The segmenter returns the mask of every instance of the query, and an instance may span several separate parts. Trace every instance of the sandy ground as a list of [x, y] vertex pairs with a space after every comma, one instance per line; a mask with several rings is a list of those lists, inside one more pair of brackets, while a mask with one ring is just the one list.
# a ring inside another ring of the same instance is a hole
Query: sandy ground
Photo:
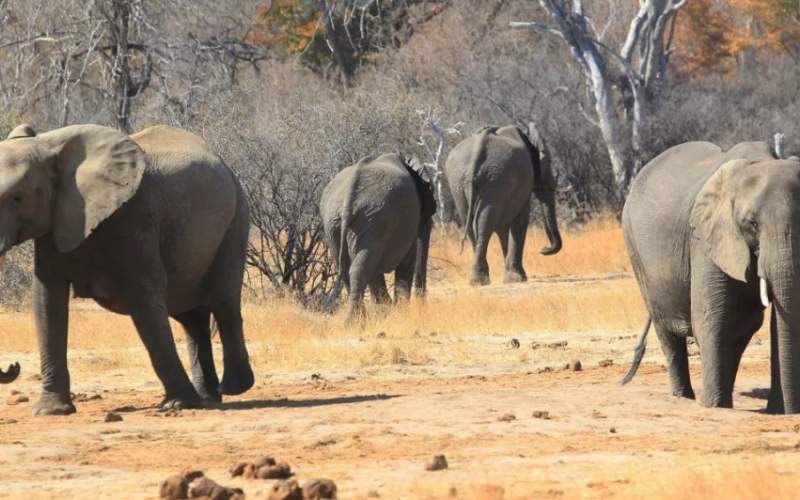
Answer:
[[[431, 342], [468, 342], [508, 355], [508, 362], [489, 365], [392, 365], [347, 371], [333, 371], [272, 373], [258, 369], [256, 388], [213, 409], [165, 413], [155, 410], [162, 391], [151, 373], [127, 373], [112, 369], [72, 374], [78, 414], [67, 417], [31, 417], [30, 402], [4, 404], [13, 390], [36, 400], [39, 382], [28, 372], [15, 384], [0, 387], [0, 494], [5, 498], [157, 498], [159, 481], [186, 468], [198, 468], [224, 485], [242, 487], [249, 498], [265, 498], [270, 482], [229, 477], [228, 468], [240, 460], [254, 460], [267, 453], [290, 463], [300, 481], [321, 476], [335, 480], [342, 498], [474, 498], [478, 499], [695, 497], [792, 498], [800, 464], [800, 417], [763, 414], [769, 377], [767, 340], [758, 336], [750, 345], [737, 381], [734, 410], [706, 409], [697, 403], [668, 396], [667, 378], [655, 337], [651, 336], [646, 361], [633, 383], [623, 388], [618, 382], [627, 368], [636, 332], [525, 332], [511, 336], [431, 337]], [[447, 455], [448, 470], [425, 472], [424, 461], [438, 452]], [[695, 389], [700, 389], [699, 357], [692, 357]], [[582, 371], [566, 370], [563, 365], [580, 355]], [[103, 419], [109, 410], [119, 412], [123, 421], [106, 423]], [[35, 364], [33, 354], [21, 353], [23, 366]], [[71, 350], [71, 357], [92, 356], [92, 350]], [[520, 342], [516, 349], [508, 342], [514, 337]]]

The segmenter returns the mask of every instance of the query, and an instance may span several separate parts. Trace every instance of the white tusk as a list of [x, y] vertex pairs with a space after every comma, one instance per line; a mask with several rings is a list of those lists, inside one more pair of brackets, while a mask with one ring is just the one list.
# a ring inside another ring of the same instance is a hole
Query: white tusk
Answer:
[[770, 302], [768, 291], [768, 286], [767, 282], [764, 278], [760, 278], [760, 296], [762, 305], [766, 308], [770, 307], [771, 303]]

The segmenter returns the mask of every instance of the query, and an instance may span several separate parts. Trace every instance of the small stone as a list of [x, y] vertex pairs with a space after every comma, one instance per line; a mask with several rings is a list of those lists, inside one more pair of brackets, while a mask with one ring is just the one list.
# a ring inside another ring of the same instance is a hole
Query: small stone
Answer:
[[428, 471], [434, 471], [443, 470], [448, 468], [448, 464], [445, 456], [441, 454], [431, 457], [426, 463], [424, 468]]
[[16, 419], [8, 418], [0, 418], [0, 425], [11, 424], [17, 423], [17, 421]]
[[382, 331], [376, 334], [376, 338], [381, 339], [386, 338], [386, 333]]
[[22, 403], [28, 402], [29, 400], [28, 396], [23, 395], [19, 394], [21, 395], [14, 395], [9, 397], [6, 401], [8, 405], [16, 405]]
[[370, 498], [380, 498], [380, 493], [375, 490], [371, 490], [367, 492], [367, 497]]
[[276, 465], [265, 465], [257, 469], [256, 477], [262, 479], [289, 479], [293, 474], [290, 467], [287, 463], [283, 462]]
[[123, 420], [122, 416], [114, 412], [108, 412], [104, 418], [104, 422], [118, 422]]
[[547, 347], [556, 349], [560, 348], [564, 348], [568, 345], [568, 341], [559, 341], [547, 344]]
[[508, 413], [501, 416], [499, 416], [497, 420], [501, 422], [510, 422], [516, 420], [516, 416], [512, 413]]
[[177, 499], [184, 499], [188, 497], [188, 490], [189, 486], [187, 480], [181, 476], [175, 475], [168, 478], [161, 483], [159, 494], [160, 498], [172, 500]]
[[551, 367], [547, 366], [537, 370], [537, 373], [540, 374], [545, 373], [549, 373], [553, 371], [553, 370]]
[[10, 394], [13, 395], [21, 395], [22, 393], [21, 391], [14, 389], [15, 390], [11, 390]]
[[267, 495], [266, 500], [303, 500], [303, 493], [296, 480], [292, 480], [290, 481], [279, 481], [273, 484]]
[[306, 500], [318, 500], [337, 499], [337, 486], [332, 480], [326, 479], [312, 479], [304, 483], [302, 487], [303, 499]]
[[507, 344], [508, 348], [513, 349], [519, 349], [521, 344], [520, 343], [518, 339], [514, 338], [513, 338], [509, 340]]
[[546, 411], [538, 410], [532, 413], [533, 418], [549, 420], [551, 418], [549, 412], [550, 411]]
[[615, 427], [611, 427], [609, 430], [610, 433], [615, 434], [617, 433], [617, 431]]
[[458, 490], [455, 486], [451, 486], [448, 491], [448, 496], [452, 498], [457, 498], [458, 496]]
[[430, 337], [436, 337], [438, 334], [439, 333], [435, 331], [431, 331], [429, 334]]
[[537, 342], [533, 342], [530, 344], [530, 348], [533, 350], [539, 349], [540, 348], [544, 346], [541, 343]]
[[606, 368], [604, 367], [609, 367], [613, 365], [613, 360], [609, 359], [606, 359], [602, 360], [597, 364], [601, 367]]

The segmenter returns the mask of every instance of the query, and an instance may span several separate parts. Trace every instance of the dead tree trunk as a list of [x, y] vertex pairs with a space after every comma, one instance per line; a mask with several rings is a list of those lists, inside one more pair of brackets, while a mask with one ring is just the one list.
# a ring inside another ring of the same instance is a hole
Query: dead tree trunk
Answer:
[[[590, 91], [596, 116], [593, 122], [600, 130], [607, 149], [620, 201], [624, 200], [633, 177], [641, 164], [642, 138], [641, 130], [650, 110], [649, 102], [657, 93], [657, 83], [663, 81], [666, 70], [671, 40], [664, 41], [665, 29], [673, 23], [675, 15], [687, 0], [640, 0], [640, 10], [631, 23], [624, 45], [618, 52], [603, 43], [602, 34], [596, 33], [592, 22], [584, 15], [583, 0], [538, 0], [552, 20], [551, 24], [528, 22], [512, 22], [510, 27], [554, 34], [564, 40], [584, 74], [584, 80]], [[625, 110], [615, 107], [614, 82], [622, 82], [618, 86], [624, 94]], [[610, 64], [617, 68], [616, 73], [610, 69]]]

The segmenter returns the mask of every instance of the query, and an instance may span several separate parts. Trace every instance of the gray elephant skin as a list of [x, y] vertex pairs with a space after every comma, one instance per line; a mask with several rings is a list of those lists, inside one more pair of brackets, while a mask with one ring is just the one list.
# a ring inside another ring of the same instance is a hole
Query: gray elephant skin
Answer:
[[526, 132], [515, 126], [485, 127], [457, 144], [448, 156], [444, 171], [458, 213], [465, 226], [465, 238], [469, 238], [473, 248], [474, 256], [470, 280], [473, 285], [489, 284], [489, 269], [486, 257], [489, 240], [494, 232], [498, 235], [505, 260], [504, 282], [520, 282], [528, 280], [522, 263], [525, 239], [529, 222], [531, 194], [542, 204], [546, 232], [550, 243], [540, 251], [542, 255], [557, 254], [562, 245], [555, 209], [555, 182], [546, 148], [532, 123]]
[[[37, 135], [30, 126], [18, 126], [0, 146], [0, 254], [28, 239], [35, 239], [33, 306], [41, 358], [42, 393], [33, 410], [37, 415], [68, 414], [76, 411], [70, 399], [70, 377], [67, 365], [68, 301], [71, 286], [75, 297], [91, 298], [110, 311], [131, 316], [166, 395], [160, 406], [165, 409], [200, 406], [207, 400], [220, 400], [220, 394], [239, 394], [253, 386], [253, 375], [243, 337], [240, 298], [249, 225], [246, 197], [234, 175], [200, 138], [188, 132], [164, 126], [152, 127], [130, 136], [108, 127], [77, 124]], [[180, 363], [168, 318], [174, 318], [185, 328], [192, 371], [191, 381]], [[214, 368], [209, 326], [212, 313], [218, 325], [224, 354], [224, 376], [220, 385]]]
[[[771, 386], [767, 410], [776, 413], [800, 413], [800, 307], [794, 308], [794, 299], [800, 297], [800, 161], [775, 159], [765, 143], [741, 143], [725, 152], [710, 142], [691, 142], [672, 147], [648, 163], [635, 179], [623, 211], [622, 222], [626, 246], [642, 294], [667, 363], [672, 392], [679, 397], [694, 398], [688, 365], [686, 337], [693, 335], [699, 347], [702, 366], [703, 404], [712, 407], [733, 407], [732, 394], [739, 363], [748, 342], [763, 322], [764, 310], [771, 302]], [[643, 354], [647, 331], [646, 325], [627, 381], [632, 377]]]
[[320, 208], [324, 229], [331, 253], [338, 261], [340, 281], [349, 291], [349, 322], [364, 319], [363, 298], [367, 286], [376, 303], [384, 303], [390, 300], [384, 278], [384, 273], [395, 272], [395, 301], [409, 300], [413, 280], [418, 295], [424, 295], [426, 288], [427, 262], [433, 215], [437, 208], [430, 183], [418, 163], [407, 161], [397, 154], [385, 154], [378, 156], [369, 156], [340, 171], [326, 187], [321, 197]]

